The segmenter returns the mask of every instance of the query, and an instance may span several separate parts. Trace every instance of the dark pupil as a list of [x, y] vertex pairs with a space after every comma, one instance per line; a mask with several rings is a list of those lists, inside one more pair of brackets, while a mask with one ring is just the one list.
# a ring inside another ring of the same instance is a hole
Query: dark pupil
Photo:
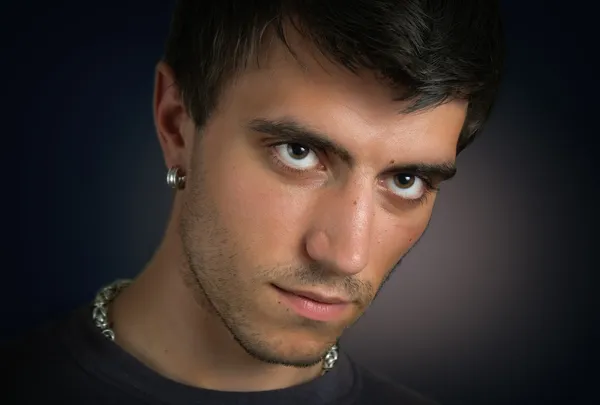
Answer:
[[305, 158], [308, 154], [310, 150], [302, 145], [298, 144], [291, 143], [289, 144], [288, 145], [288, 152], [290, 156], [296, 159], [300, 159]]
[[415, 180], [415, 176], [405, 174], [395, 175], [395, 185], [401, 188], [407, 188], [411, 187], [414, 184]]

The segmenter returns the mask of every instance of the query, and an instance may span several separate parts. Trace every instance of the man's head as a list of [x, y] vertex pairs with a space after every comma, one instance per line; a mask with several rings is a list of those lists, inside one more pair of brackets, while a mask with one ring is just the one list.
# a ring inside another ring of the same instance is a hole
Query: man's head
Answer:
[[[453, 175], [456, 156], [475, 137], [488, 114], [499, 79], [502, 42], [498, 12], [493, 1], [453, 2], [412, 0], [312, 1], [182, 1], [176, 7], [165, 58], [157, 73], [155, 114], [167, 166], [179, 166], [186, 174], [186, 188], [176, 196], [174, 216], [186, 261], [185, 275], [201, 303], [220, 318], [245, 351], [265, 361], [301, 366], [315, 364], [348, 326], [364, 312], [395, 265], [419, 239], [429, 222], [438, 185]], [[344, 299], [345, 305], [312, 307], [289, 291]]]

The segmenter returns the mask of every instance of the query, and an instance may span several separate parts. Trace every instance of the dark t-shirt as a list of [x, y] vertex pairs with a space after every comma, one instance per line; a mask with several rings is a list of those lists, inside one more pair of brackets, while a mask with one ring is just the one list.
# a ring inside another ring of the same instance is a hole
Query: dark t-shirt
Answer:
[[248, 393], [215, 391], [188, 386], [163, 377], [144, 365], [113, 342], [103, 337], [91, 319], [91, 308], [87, 306], [79, 309], [59, 322], [47, 325], [19, 340], [3, 346], [0, 352], [0, 361], [2, 368], [0, 404], [8, 404], [149, 405], [279, 405], [380, 405], [394, 404], [401, 405], [430, 405], [434, 404], [411, 391], [376, 376], [353, 361], [342, 351], [334, 369], [324, 375], [307, 383], [285, 389]]

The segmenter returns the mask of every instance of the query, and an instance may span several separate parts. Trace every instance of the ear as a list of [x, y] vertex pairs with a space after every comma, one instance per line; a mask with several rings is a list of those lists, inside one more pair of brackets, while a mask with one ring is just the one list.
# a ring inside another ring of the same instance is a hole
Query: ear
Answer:
[[156, 66], [154, 100], [153, 107], [155, 124], [159, 140], [167, 168], [177, 166], [187, 171], [188, 163], [186, 157], [190, 155], [189, 150], [192, 146], [194, 128], [193, 121], [189, 116], [181, 97], [180, 91], [176, 83], [172, 69], [165, 62], [161, 62]]

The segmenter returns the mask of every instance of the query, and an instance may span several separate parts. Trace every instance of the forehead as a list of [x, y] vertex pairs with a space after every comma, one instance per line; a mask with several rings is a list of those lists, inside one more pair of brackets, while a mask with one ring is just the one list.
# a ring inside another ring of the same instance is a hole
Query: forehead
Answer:
[[407, 114], [400, 113], [407, 106], [406, 102], [393, 101], [394, 95], [390, 87], [383, 85], [371, 72], [353, 73], [333, 63], [296, 36], [291, 36], [290, 45], [297, 55], [293, 56], [282, 43], [274, 40], [261, 59], [259, 66], [255, 66], [242, 73], [223, 94], [221, 110], [232, 112], [242, 125], [256, 118], [274, 119], [289, 118], [318, 130], [352, 151], [361, 154], [363, 158], [377, 160], [391, 158], [395, 160], [449, 161], [454, 159], [459, 134], [464, 123], [467, 104], [462, 101], [452, 101], [436, 107]]

